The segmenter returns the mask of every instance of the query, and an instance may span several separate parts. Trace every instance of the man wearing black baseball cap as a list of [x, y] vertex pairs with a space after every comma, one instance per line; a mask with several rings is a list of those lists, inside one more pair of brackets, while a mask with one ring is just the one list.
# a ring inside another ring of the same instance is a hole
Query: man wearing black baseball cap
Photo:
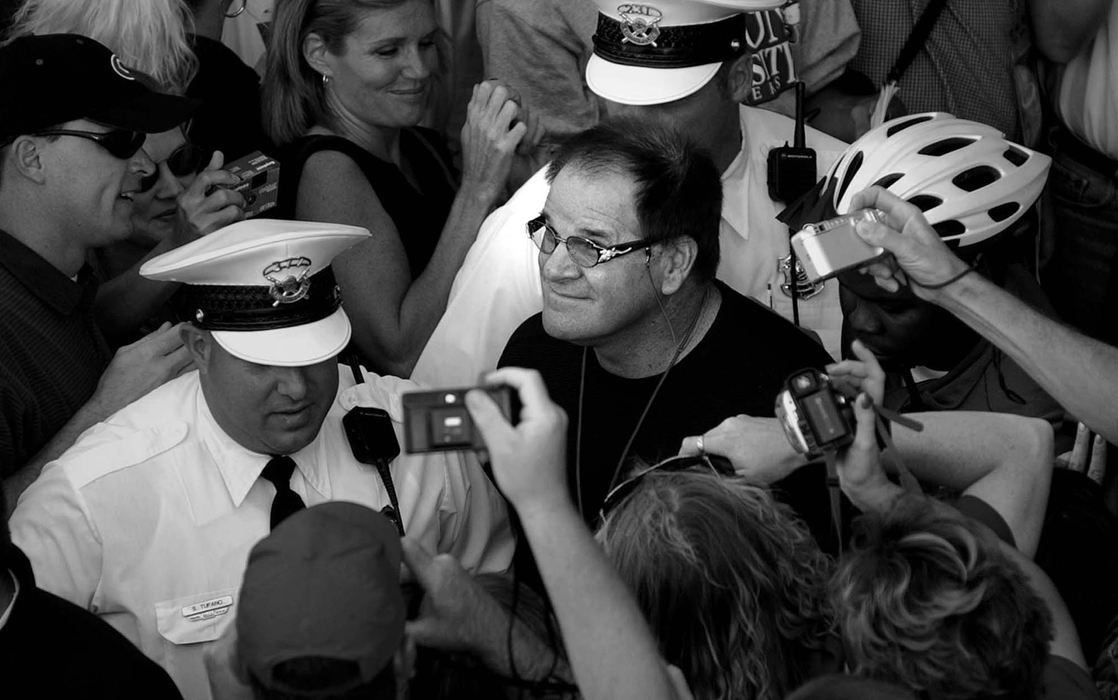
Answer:
[[126, 238], [131, 230], [132, 198], [144, 176], [154, 173], [156, 167], [142, 148], [148, 133], [162, 132], [187, 120], [196, 105], [189, 99], [155, 92], [143, 76], [128, 69], [111, 51], [92, 39], [75, 35], [46, 35], [18, 38], [0, 49], [0, 206], [0, 471], [11, 501], [36, 477], [42, 464], [61, 453], [84, 430], [178, 373], [190, 362], [176, 329], [164, 328], [119, 351], [114, 359], [95, 321], [92, 308], [97, 285], [84, 261], [91, 250]]

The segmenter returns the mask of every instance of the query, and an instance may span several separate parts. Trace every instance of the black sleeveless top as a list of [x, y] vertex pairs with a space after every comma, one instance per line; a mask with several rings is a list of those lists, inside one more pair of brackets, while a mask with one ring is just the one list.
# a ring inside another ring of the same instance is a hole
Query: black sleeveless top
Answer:
[[401, 130], [400, 139], [401, 159], [410, 164], [420, 190], [416, 190], [395, 164], [377, 158], [352, 141], [333, 135], [309, 135], [295, 140], [280, 150], [281, 171], [277, 207], [269, 214], [275, 218], [294, 220], [296, 199], [303, 168], [310, 156], [319, 151], [335, 151], [345, 154], [358, 165], [386, 211], [393, 221], [405, 250], [413, 280], [421, 273], [432, 256], [456, 193], [457, 176], [445, 145], [435, 131], [418, 127]]

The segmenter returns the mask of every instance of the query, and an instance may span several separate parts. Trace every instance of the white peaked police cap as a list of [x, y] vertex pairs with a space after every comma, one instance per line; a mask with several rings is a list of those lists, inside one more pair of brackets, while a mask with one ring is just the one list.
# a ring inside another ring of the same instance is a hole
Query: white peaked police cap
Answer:
[[339, 354], [349, 342], [351, 331], [330, 266], [336, 255], [371, 236], [365, 228], [325, 223], [257, 219], [237, 222], [149, 261], [142, 266], [140, 274], [149, 279], [184, 283], [176, 303], [184, 315], [199, 328], [211, 331], [215, 340], [230, 354], [253, 363], [275, 366], [303, 366], [321, 362]]
[[783, 4], [783, 0], [655, 0], [645, 3], [629, 3], [612, 0], [594, 0], [599, 10], [597, 29], [593, 39], [594, 49], [586, 70], [587, 85], [599, 96], [617, 103], [636, 105], [653, 105], [679, 100], [697, 91], [713, 78], [724, 61], [743, 55], [747, 51], [745, 13], [776, 8]]

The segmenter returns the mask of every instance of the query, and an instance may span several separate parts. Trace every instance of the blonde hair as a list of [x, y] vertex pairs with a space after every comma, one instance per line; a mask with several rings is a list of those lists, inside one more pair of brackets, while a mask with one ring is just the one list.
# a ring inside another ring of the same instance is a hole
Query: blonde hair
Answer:
[[743, 699], [778, 700], [807, 678], [809, 653], [822, 648], [833, 624], [825, 589], [832, 565], [788, 506], [776, 502], [767, 490], [738, 477], [722, 477], [706, 472], [651, 472], [606, 518], [596, 537], [620, 575], [633, 592], [658, 640], [664, 658], [681, 669], [697, 699]]
[[125, 65], [149, 75], [164, 91], [180, 94], [184, 92], [197, 71], [197, 62], [186, 35], [193, 31], [193, 15], [183, 0], [25, 0], [13, 17], [6, 41], [22, 36], [63, 33], [80, 34], [95, 39], [117, 54]]
[[[391, 8], [404, 4], [408, 0], [278, 0], [274, 10], [270, 46], [266, 57], [265, 74], [262, 83], [262, 121], [265, 133], [276, 146], [283, 146], [303, 135], [312, 125], [329, 123], [331, 118], [321, 77], [307, 62], [303, 53], [303, 44], [309, 34], [318, 34], [331, 54], [342, 54], [345, 38], [356, 30], [367, 10]], [[446, 66], [446, 47], [441, 40], [437, 45], [439, 52], [439, 72]]]
[[906, 496], [884, 514], [866, 515], [856, 521], [853, 547], [840, 562], [831, 584], [832, 600], [841, 628], [849, 666], [855, 674], [893, 683], [945, 700], [963, 700], [976, 697], [1032, 698], [1039, 687], [1053, 627], [1047, 607], [1030, 587], [1023, 573], [998, 547], [994, 535], [951, 508], [921, 496]]

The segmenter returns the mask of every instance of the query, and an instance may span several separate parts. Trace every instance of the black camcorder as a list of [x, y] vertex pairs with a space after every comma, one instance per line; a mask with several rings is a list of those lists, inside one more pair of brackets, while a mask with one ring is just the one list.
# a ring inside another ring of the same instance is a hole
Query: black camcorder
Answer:
[[808, 368], [794, 373], [785, 380], [785, 387], [776, 397], [775, 412], [789, 441], [797, 452], [814, 459], [847, 446], [853, 441], [856, 426], [853, 407], [848, 397], [833, 387], [828, 376], [819, 370]]

